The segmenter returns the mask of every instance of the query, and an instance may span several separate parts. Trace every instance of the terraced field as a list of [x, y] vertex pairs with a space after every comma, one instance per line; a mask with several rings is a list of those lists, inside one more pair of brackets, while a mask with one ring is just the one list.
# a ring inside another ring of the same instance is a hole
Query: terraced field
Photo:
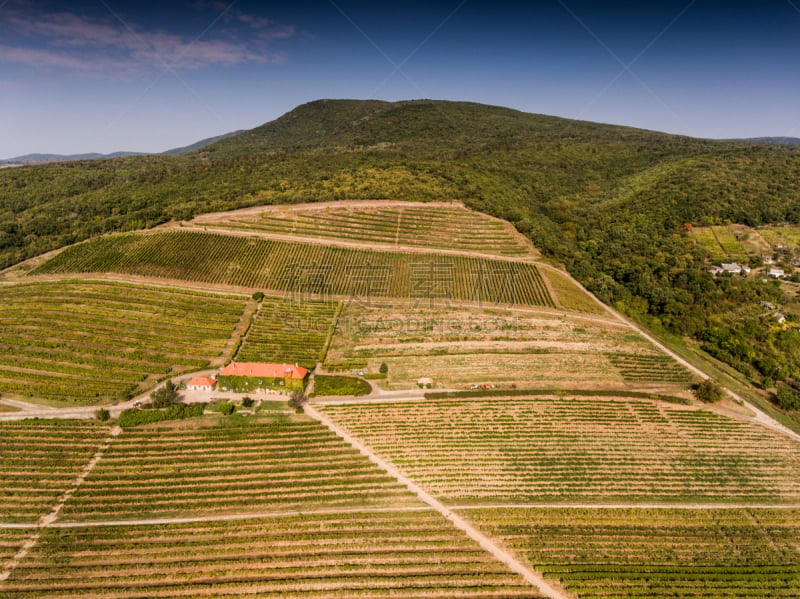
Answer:
[[377, 302], [372, 305], [347, 305], [340, 316], [328, 357], [331, 363], [362, 363], [373, 373], [382, 362], [389, 366], [388, 378], [380, 385], [392, 388], [407, 388], [421, 377], [432, 377], [437, 385], [448, 387], [463, 387], [471, 384], [514, 383], [536, 387], [640, 388], [667, 393], [677, 393], [687, 388], [692, 379], [688, 371], [667, 356], [657, 352], [642, 338], [617, 320], [549, 311], [450, 309], [431, 310], [397, 302], [389, 306]]
[[5, 364], [0, 374], [0, 392], [94, 403], [128, 397], [168, 374], [202, 369], [221, 356], [244, 312], [244, 297], [225, 296], [109, 282], [62, 281], [50, 283], [27, 283], [0, 287], [0, 360]]
[[257, 214], [251, 212], [201, 216], [197, 219], [198, 224], [274, 234], [342, 240], [372, 244], [384, 244], [454, 250], [520, 257], [533, 257], [537, 255], [531, 244], [508, 223], [454, 204], [449, 206], [420, 204], [416, 205], [403, 205], [391, 204], [384, 208], [373, 204], [365, 206], [268, 208]]
[[458, 256], [442, 256], [403, 252], [384, 252], [185, 231], [162, 232], [146, 234], [125, 234], [103, 237], [68, 248], [32, 272], [36, 274], [105, 272], [284, 291], [291, 300], [305, 299], [310, 294], [345, 296], [357, 300], [378, 297], [414, 298], [421, 304], [462, 300], [491, 304], [555, 305], [546, 284], [535, 265], [524, 262], [513, 262]]
[[800, 510], [697, 510], [635, 509], [606, 510], [586, 509], [488, 509], [463, 512], [486, 532], [494, 535], [549, 578], [557, 579], [580, 599], [666, 597], [702, 598], [783, 597], [800, 597]]
[[168, 423], [127, 430], [116, 439], [97, 466], [64, 508], [62, 521], [110, 520], [229, 513], [258, 513], [309, 509], [421, 505], [407, 490], [318, 423], [304, 416], [279, 414], [254, 420], [245, 418], [198, 420]]
[[[109, 433], [109, 428], [92, 422], [52, 420], [23, 420], [25, 421], [0, 423], [0, 517], [0, 522], [36, 522], [39, 518], [48, 514], [60, 495], [69, 488], [97, 450]], [[0, 553], [11, 550], [3, 540], [5, 532], [0, 529]]]
[[329, 302], [317, 302], [309, 300], [301, 302], [287, 302], [281, 299], [265, 298], [249, 329], [236, 359], [243, 362], [296, 363], [311, 370], [322, 358], [335, 316], [342, 304]]
[[335, 514], [311, 514], [228, 522], [186, 524], [143, 527], [83, 528], [47, 531], [38, 548], [14, 573], [1, 592], [6, 599], [71, 597], [91, 595], [111, 599], [137, 597], [259, 597], [304, 598], [367, 597], [376, 599], [394, 597], [525, 598], [538, 596], [530, 586], [497, 562], [435, 512], [427, 510], [414, 512]]
[[323, 411], [385, 458], [392, 461], [424, 488], [449, 504], [493, 503], [650, 502], [752, 502], [800, 504], [800, 444], [762, 428], [689, 407], [630, 398], [610, 399], [558, 397], [520, 398], [495, 397], [490, 399], [450, 400], [387, 404], [322, 406]]

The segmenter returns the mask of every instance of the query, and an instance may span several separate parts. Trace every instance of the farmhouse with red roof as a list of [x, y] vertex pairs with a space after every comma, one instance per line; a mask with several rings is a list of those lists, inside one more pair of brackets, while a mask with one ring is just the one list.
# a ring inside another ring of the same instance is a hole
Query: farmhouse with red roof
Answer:
[[233, 362], [220, 371], [218, 377], [221, 385], [231, 390], [244, 392], [268, 389], [303, 389], [305, 379], [309, 371], [298, 365], [267, 363]]
[[211, 391], [213, 390], [217, 383], [215, 379], [207, 377], [199, 376], [191, 379], [186, 383], [186, 387], [188, 390]]

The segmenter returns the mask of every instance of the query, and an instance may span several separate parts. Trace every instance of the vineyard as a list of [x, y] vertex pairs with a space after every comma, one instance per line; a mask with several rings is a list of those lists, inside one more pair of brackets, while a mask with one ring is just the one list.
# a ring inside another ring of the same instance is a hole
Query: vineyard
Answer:
[[537, 598], [534, 590], [436, 513], [429, 510], [386, 513], [375, 512], [291, 515], [248, 520], [140, 527], [95, 527], [46, 531], [40, 545], [1, 588], [5, 599], [101, 596], [105, 599], [140, 597], [279, 597], [289, 599], [327, 599], [333, 597], [368, 597], [374, 599], [394, 597]]
[[333, 207], [322, 209], [318, 207], [282, 209], [269, 208], [255, 215], [240, 216], [236, 213], [206, 216], [198, 218], [199, 224], [274, 234], [324, 238], [374, 244], [384, 244], [466, 251], [520, 257], [536, 256], [535, 251], [528, 241], [507, 223], [457, 205], [448, 206], [417, 204], [384, 207], [369, 206]]
[[308, 300], [300, 302], [287, 302], [281, 299], [265, 298], [251, 325], [236, 359], [245, 362], [260, 362], [298, 364], [309, 369], [313, 368], [317, 362], [323, 359], [323, 352], [330, 334], [334, 316], [339, 309], [341, 304]]
[[605, 355], [609, 360], [619, 371], [626, 382], [637, 383], [649, 381], [654, 381], [668, 383], [691, 383], [693, 378], [689, 371], [667, 355], [653, 352], [633, 354], [617, 352], [610, 352]]
[[800, 551], [796, 542], [800, 537], [800, 510], [676, 510], [630, 509], [608, 510], [586, 509], [485, 509], [464, 512], [486, 532], [499, 538], [547, 577], [560, 580], [565, 587], [581, 599], [663, 597], [708, 598], [722, 599], [800, 596]]
[[53, 399], [62, 399], [94, 403], [132, 396], [137, 391], [167, 375], [206, 368], [211, 360], [221, 357], [244, 310], [244, 298], [232, 297], [107, 282], [64, 281], [56, 283], [37, 283], [0, 287], [0, 358], [4, 366], [0, 376], [0, 392]]
[[185, 231], [142, 234], [120, 234], [96, 239], [68, 248], [32, 272], [38, 274], [106, 272], [283, 291], [292, 302], [304, 299], [309, 295], [344, 296], [358, 301], [374, 297], [414, 298], [420, 304], [445, 303], [450, 300], [472, 301], [488, 305], [505, 305], [514, 304], [555, 306], [537, 266], [526, 262], [512, 262], [460, 256], [448, 256], [401, 252], [384, 252]]
[[585, 317], [548, 311], [532, 312], [528, 310], [425, 309], [395, 301], [389, 306], [377, 302], [372, 305], [347, 305], [341, 314], [328, 355], [329, 362], [362, 364], [373, 372], [384, 361], [390, 368], [385, 385], [395, 388], [406, 388], [422, 377], [431, 377], [442, 386], [461, 387], [471, 384], [509, 383], [537, 387], [563, 386], [567, 388], [608, 386], [657, 389], [670, 394], [686, 389], [692, 380], [688, 372], [666, 355], [658, 353], [642, 338], [613, 318]]
[[228, 513], [248, 513], [371, 506], [420, 505], [403, 487], [318, 423], [303, 416], [279, 414], [253, 419], [249, 418], [209, 419], [167, 423], [127, 430], [115, 440], [98, 465], [65, 507], [62, 519], [75, 521], [143, 518]]
[[486, 502], [544, 503], [633, 501], [714, 503], [719, 501], [800, 503], [800, 444], [758, 427], [696, 409], [646, 400], [573, 397], [508, 398], [498, 397], [489, 399], [443, 400], [409, 403], [323, 406], [323, 411], [442, 500], [455, 505]]
[[559, 305], [565, 309], [596, 314], [605, 314], [603, 307], [590, 295], [582, 288], [577, 285], [570, 277], [559, 271], [549, 268], [540, 270], [548, 281], [550, 286], [558, 300]]
[[[49, 512], [59, 496], [68, 489], [108, 435], [108, 428], [89, 422], [51, 420], [27, 421], [0, 423], [0, 481], [0, 522], [35, 522]], [[7, 548], [0, 542], [0, 554]]]

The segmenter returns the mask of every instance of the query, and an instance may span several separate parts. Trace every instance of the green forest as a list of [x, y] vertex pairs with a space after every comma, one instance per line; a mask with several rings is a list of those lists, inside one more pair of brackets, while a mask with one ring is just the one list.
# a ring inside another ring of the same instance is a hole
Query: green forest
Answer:
[[709, 252], [691, 239], [686, 225], [800, 223], [800, 148], [745, 142], [720, 142], [557, 118], [468, 103], [425, 101], [391, 103], [375, 101], [319, 101], [303, 105], [273, 122], [230, 137], [185, 156], [147, 156], [53, 164], [0, 170], [0, 264], [5, 267], [44, 252], [107, 232], [148, 228], [173, 219], [186, 220], [197, 214], [256, 205], [349, 199], [460, 200], [471, 207], [509, 220], [550, 258], [559, 262], [601, 299], [651, 327], [695, 339], [708, 353], [740, 370], [756, 384], [774, 391], [774, 401], [787, 410], [800, 409], [800, 337], [796, 327], [770, 327], [753, 307], [763, 300], [779, 304], [788, 300], [778, 283], [752, 278], [715, 278], [708, 273]]

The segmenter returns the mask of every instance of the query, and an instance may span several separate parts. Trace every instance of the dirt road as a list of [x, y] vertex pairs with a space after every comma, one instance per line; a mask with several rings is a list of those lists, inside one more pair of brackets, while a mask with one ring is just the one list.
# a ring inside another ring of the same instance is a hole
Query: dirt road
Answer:
[[544, 595], [552, 599], [569, 599], [568, 595], [551, 584], [542, 576], [522, 563], [511, 553], [500, 546], [492, 539], [477, 529], [472, 524], [436, 499], [398, 469], [393, 464], [377, 455], [367, 445], [333, 422], [330, 418], [316, 410], [313, 405], [306, 403], [304, 407], [306, 414], [320, 422], [405, 486], [425, 503], [448, 520], [457, 528], [465, 533], [485, 550], [515, 573], [519, 574], [527, 582], [538, 589]]

